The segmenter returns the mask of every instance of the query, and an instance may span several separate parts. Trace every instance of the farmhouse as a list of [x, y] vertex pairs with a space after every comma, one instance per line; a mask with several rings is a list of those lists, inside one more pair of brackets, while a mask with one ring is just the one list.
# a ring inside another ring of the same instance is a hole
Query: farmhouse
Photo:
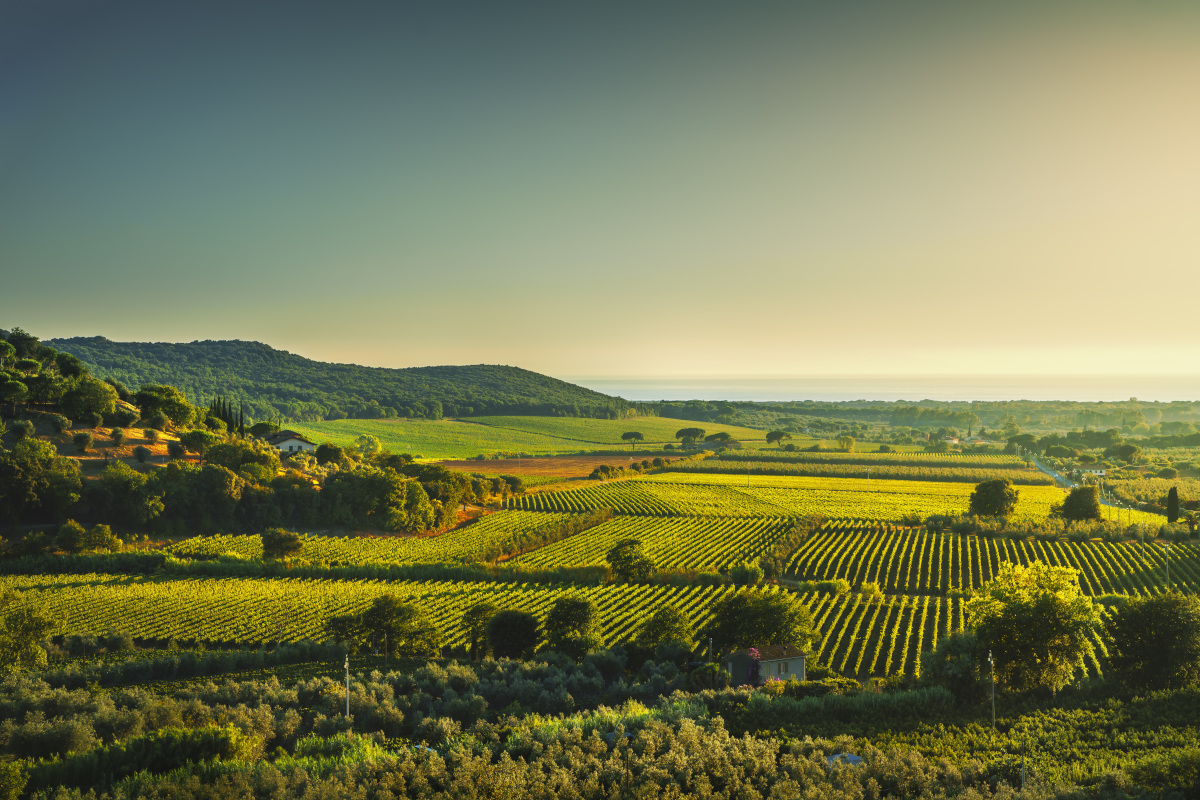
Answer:
[[284, 430], [264, 437], [268, 444], [283, 452], [315, 451], [316, 447], [314, 443], [298, 433], [288, 430]]
[[[790, 645], [770, 645], [736, 651], [725, 658], [722, 665], [731, 675], [733, 685], [759, 684], [772, 679], [787, 681], [792, 678], [802, 681], [806, 680], [806, 654], [798, 648]], [[755, 662], [754, 653], [757, 653], [758, 675], [751, 675], [751, 669]]]
[[1105, 468], [1097, 466], [1082, 466], [1080, 467], [1076, 467], [1074, 471], [1080, 474], [1093, 475], [1100, 477], [1106, 477], [1106, 472]]

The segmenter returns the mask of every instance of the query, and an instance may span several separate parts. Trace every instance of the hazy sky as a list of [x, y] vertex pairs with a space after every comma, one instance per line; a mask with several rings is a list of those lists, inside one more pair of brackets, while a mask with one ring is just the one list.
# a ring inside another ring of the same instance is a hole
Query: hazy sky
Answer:
[[314, 358], [387, 366], [504, 362], [558, 375], [648, 375], [891, 373], [1197, 373], [1200, 331], [1193, 308], [1200, 293], [1200, 8], [1197, 3], [667, 3], [243, 2], [7, 0], [0, 4], [0, 327], [21, 326], [45, 338], [98, 334], [125, 340], [257, 339]]

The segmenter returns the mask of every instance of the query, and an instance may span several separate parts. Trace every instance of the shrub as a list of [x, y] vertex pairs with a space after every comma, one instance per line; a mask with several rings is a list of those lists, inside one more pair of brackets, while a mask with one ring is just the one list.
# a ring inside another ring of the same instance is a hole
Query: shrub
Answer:
[[184, 458], [186, 454], [186, 449], [180, 441], [169, 441], [167, 447], [168, 456], [173, 460], [178, 460]]
[[498, 612], [487, 623], [486, 635], [489, 648], [496, 658], [520, 658], [531, 654], [539, 639], [539, 627], [537, 619], [532, 613], [511, 609]]
[[89, 432], [80, 432], [74, 435], [73, 442], [80, 453], [86, 453], [92, 446], [94, 442], [94, 436]]
[[20, 440], [34, 436], [34, 426], [32, 422], [28, 420], [19, 420], [12, 423], [11, 428], [14, 438]]
[[50, 418], [50, 423], [55, 432], [60, 433], [64, 433], [72, 427], [72, 421], [63, 415], [52, 415]]
[[105, 649], [109, 653], [119, 653], [133, 651], [135, 647], [133, 635], [126, 631], [121, 631], [111, 630], [102, 638], [101, 642]]
[[81, 540], [82, 550], [96, 552], [117, 552], [123, 549], [123, 543], [112, 531], [108, 525], [98, 524], [87, 530]]
[[55, 539], [55, 547], [66, 553], [76, 553], [82, 550], [84, 537], [86, 532], [84, 526], [73, 520], [69, 520], [60, 527]]
[[152, 428], [143, 429], [143, 437], [152, 444], [159, 441], [161, 437], [159, 430]]
[[694, 692], [727, 688], [731, 681], [731, 674], [715, 663], [707, 663], [693, 670], [688, 677], [688, 688]]
[[104, 421], [103, 414], [93, 411], [84, 414], [80, 416], [81, 421], [85, 426], [93, 429], [101, 426]]
[[156, 411], [147, 421], [148, 425], [153, 429], [157, 431], [165, 431], [169, 428], [170, 421], [163, 411]]
[[749, 564], [738, 564], [731, 567], [729, 572], [730, 578], [735, 585], [750, 586], [760, 584], [764, 577], [764, 571], [761, 566]]
[[303, 542], [298, 534], [278, 528], [270, 528], [263, 532], [261, 538], [264, 558], [276, 559], [299, 555], [303, 549]]
[[139, 415], [135, 412], [126, 408], [118, 408], [105, 419], [111, 422], [112, 426], [126, 428], [131, 426], [139, 419]]
[[117, 447], [121, 447], [126, 437], [124, 430], [118, 427], [112, 429], [110, 436], [113, 446]]
[[139, 463], [146, 463], [153, 453], [149, 448], [139, 445], [133, 449], [133, 454]]

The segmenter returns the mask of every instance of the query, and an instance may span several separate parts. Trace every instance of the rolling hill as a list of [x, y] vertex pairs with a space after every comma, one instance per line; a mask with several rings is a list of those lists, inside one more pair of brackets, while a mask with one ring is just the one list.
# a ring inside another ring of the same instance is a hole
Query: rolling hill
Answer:
[[143, 384], [170, 384], [184, 391], [193, 403], [206, 403], [217, 394], [245, 404], [247, 414], [256, 419], [322, 420], [326, 419], [408, 417], [437, 419], [442, 417], [490, 414], [529, 414], [619, 418], [631, 405], [626, 401], [527, 370], [501, 365], [440, 366], [394, 369], [319, 362], [257, 342], [233, 340], [174, 343], [115, 342], [103, 337], [78, 337], [44, 342], [81, 359], [95, 376], [117, 380], [135, 390]]

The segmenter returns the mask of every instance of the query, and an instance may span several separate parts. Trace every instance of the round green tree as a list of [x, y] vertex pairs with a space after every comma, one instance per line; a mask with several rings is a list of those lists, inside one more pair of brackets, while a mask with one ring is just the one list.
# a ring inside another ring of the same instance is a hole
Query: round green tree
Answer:
[[640, 540], [633, 538], [626, 538], [617, 542], [606, 554], [606, 560], [613, 573], [622, 580], [631, 581], [647, 580], [655, 572], [655, 563], [645, 554]]
[[1172, 591], [1149, 597], [1132, 599], [1115, 613], [1110, 625], [1115, 652], [1110, 653], [1113, 666], [1127, 683], [1141, 689], [1164, 690], [1200, 685], [1200, 598]]
[[714, 608], [714, 618], [709, 631], [718, 652], [727, 652], [734, 649], [775, 644], [790, 644], [802, 649], [806, 648], [813, 635], [813, 621], [809, 608], [790, 592], [744, 589], [721, 600]]
[[1076, 569], [1049, 566], [1036, 561], [1026, 566], [1005, 562], [994, 580], [984, 585], [966, 605], [968, 621], [975, 634], [977, 643], [976, 663], [984, 670], [989, 651], [994, 659], [997, 683], [1016, 690], [1044, 687], [1057, 691], [1069, 683], [1091, 647], [1092, 636], [1101, 628], [1100, 608], [1080, 590]]
[[1009, 479], [996, 479], [979, 483], [971, 494], [969, 502], [969, 512], [974, 515], [992, 517], [1010, 517], [1015, 510], [1020, 494]]

